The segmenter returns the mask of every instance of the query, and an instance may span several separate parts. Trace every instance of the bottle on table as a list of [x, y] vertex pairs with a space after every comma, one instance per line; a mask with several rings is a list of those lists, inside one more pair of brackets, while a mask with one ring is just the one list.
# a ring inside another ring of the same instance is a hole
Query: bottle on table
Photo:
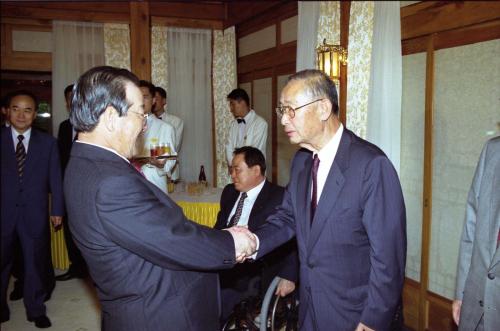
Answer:
[[206, 186], [208, 186], [208, 184], [205, 173], [204, 167], [205, 166], [201, 165], [200, 171], [198, 179], [199, 183], [204, 184]]

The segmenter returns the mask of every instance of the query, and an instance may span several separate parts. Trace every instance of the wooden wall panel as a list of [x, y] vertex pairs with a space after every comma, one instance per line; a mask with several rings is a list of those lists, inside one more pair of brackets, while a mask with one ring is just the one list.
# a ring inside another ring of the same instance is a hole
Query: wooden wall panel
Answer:
[[407, 278], [406, 277], [405, 284], [403, 290], [403, 299], [404, 319], [405, 325], [410, 328], [414, 330], [418, 329], [419, 304], [419, 291], [420, 287], [419, 283]]
[[454, 331], [458, 329], [454, 322], [452, 318], [451, 301], [435, 294], [430, 293], [428, 294], [427, 309], [428, 307], [427, 316], [428, 314], [426, 329], [429, 331]]

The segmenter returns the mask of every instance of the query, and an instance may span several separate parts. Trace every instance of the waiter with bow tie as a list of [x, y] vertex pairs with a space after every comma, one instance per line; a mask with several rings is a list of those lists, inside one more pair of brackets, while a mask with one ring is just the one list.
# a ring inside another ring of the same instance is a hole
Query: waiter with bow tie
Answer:
[[267, 122], [252, 109], [250, 107], [249, 97], [245, 90], [238, 88], [230, 92], [227, 97], [230, 106], [230, 110], [236, 120], [230, 124], [228, 139], [226, 145], [226, 158], [229, 172], [235, 148], [246, 146], [252, 146], [258, 148], [263, 154], [265, 157], [266, 153], [267, 131], [268, 126]]

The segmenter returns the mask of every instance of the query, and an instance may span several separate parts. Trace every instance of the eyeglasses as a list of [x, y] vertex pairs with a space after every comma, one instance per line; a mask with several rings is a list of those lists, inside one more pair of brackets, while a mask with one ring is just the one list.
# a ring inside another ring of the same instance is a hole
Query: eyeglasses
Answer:
[[295, 117], [295, 112], [300, 109], [307, 106], [319, 101], [321, 101], [324, 99], [322, 98], [321, 98], [295, 108], [294, 108], [290, 106], [285, 106], [280, 104], [276, 109], [276, 113], [280, 118], [285, 114], [287, 114], [289, 117], [291, 119]]
[[145, 113], [145, 114], [130, 110], [127, 111], [130, 112], [131, 112], [140, 116], [141, 118], [142, 116], [143, 121], [146, 121], [150, 115], [149, 113]]

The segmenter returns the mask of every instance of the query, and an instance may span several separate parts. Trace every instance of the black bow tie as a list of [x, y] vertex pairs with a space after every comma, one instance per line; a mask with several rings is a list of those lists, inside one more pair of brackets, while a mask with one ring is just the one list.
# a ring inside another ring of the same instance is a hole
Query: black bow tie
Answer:
[[238, 118], [236, 119], [238, 123], [239, 125], [241, 123], [246, 124], [245, 119]]

